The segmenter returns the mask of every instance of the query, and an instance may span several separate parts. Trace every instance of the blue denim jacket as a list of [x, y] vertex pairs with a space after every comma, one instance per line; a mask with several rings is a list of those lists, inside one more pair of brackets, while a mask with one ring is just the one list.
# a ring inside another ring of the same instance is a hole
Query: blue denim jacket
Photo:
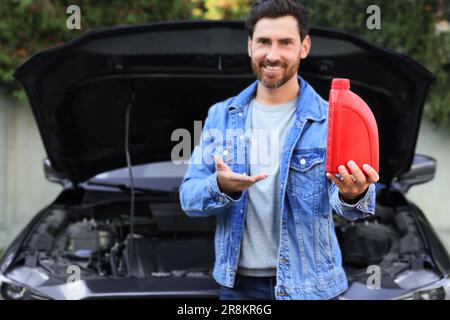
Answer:
[[[320, 97], [306, 81], [299, 77], [300, 93], [295, 118], [281, 150], [280, 169], [280, 239], [275, 294], [277, 299], [329, 299], [345, 291], [348, 286], [346, 276], [342, 266], [342, 258], [331, 215], [333, 209], [341, 216], [349, 220], [354, 220], [374, 214], [375, 206], [375, 184], [371, 185], [362, 199], [355, 204], [349, 205], [340, 200], [337, 186], [326, 178], [325, 171], [327, 136], [328, 103]], [[180, 199], [182, 208], [189, 217], [216, 216], [215, 247], [215, 261], [213, 276], [218, 283], [227, 287], [233, 287], [235, 279], [246, 211], [247, 191], [242, 192], [233, 197], [221, 192], [218, 187], [213, 155], [221, 155], [234, 172], [249, 174], [248, 157], [247, 153], [249, 140], [245, 134], [249, 121], [245, 121], [248, 111], [248, 106], [254, 94], [259, 81], [256, 81], [238, 95], [213, 105], [208, 111], [199, 144], [195, 147], [186, 174], [180, 187]]]

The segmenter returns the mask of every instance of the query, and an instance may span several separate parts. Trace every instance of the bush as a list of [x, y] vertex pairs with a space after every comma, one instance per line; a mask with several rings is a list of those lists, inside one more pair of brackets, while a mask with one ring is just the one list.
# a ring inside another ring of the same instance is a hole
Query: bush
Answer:
[[[23, 100], [26, 96], [12, 76], [15, 69], [29, 57], [35, 53], [47, 48], [61, 44], [83, 33], [100, 27], [144, 23], [161, 20], [183, 20], [191, 18], [193, 6], [189, 0], [144, 0], [124, 1], [120, 0], [100, 1], [81, 0], [77, 1], [45, 0], [29, 0], [13, 1], [0, 1], [0, 86], [4, 87], [6, 91]], [[66, 21], [69, 15], [65, 11], [70, 4], [77, 4], [81, 9], [81, 30], [69, 30], [66, 26]]]

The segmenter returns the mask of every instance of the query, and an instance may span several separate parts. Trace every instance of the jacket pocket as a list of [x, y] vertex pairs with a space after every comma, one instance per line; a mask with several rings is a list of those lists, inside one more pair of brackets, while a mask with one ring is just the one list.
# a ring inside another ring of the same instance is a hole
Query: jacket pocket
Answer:
[[325, 186], [320, 178], [322, 173], [324, 175], [325, 150], [321, 149], [303, 150], [298, 149], [293, 151], [290, 163], [289, 176], [289, 184], [292, 191], [300, 195], [304, 199], [308, 199], [319, 193]]

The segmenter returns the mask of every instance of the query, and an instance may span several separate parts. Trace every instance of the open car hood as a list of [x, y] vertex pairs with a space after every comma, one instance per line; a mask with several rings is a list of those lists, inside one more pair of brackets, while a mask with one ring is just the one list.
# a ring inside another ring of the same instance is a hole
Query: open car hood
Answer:
[[[247, 34], [242, 21], [186, 21], [111, 28], [87, 33], [63, 45], [34, 55], [16, 71], [15, 76], [24, 86], [49, 158], [53, 168], [75, 183], [82, 182], [99, 173], [125, 166], [125, 113], [134, 91], [135, 99], [131, 113], [130, 146], [133, 165], [157, 161], [170, 160], [172, 147], [179, 141], [171, 141], [172, 132], [178, 128], [185, 128], [193, 133], [194, 120], [205, 120], [208, 108], [214, 103], [235, 95], [255, 80], [247, 53]], [[378, 123], [380, 147], [380, 183], [388, 184], [395, 177], [408, 171], [412, 163], [427, 90], [434, 76], [420, 65], [406, 56], [371, 44], [352, 34], [321, 28], [311, 28], [312, 49], [308, 58], [301, 63], [300, 73], [316, 90], [323, 97], [327, 100], [332, 78], [351, 78], [351, 90], [361, 96], [371, 108]]]

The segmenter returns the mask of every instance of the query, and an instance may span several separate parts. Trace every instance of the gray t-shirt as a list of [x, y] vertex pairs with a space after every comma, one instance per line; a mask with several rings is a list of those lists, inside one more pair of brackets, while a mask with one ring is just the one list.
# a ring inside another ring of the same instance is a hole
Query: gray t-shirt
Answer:
[[280, 229], [280, 201], [279, 197], [280, 189], [279, 164], [283, 143], [292, 124], [297, 106], [297, 98], [287, 103], [279, 105], [268, 106], [258, 103], [253, 99], [250, 104], [249, 116], [251, 121], [251, 131], [249, 151], [250, 171], [251, 176], [265, 171], [269, 176], [248, 188], [247, 210], [238, 266], [238, 273], [249, 276], [276, 276]]

